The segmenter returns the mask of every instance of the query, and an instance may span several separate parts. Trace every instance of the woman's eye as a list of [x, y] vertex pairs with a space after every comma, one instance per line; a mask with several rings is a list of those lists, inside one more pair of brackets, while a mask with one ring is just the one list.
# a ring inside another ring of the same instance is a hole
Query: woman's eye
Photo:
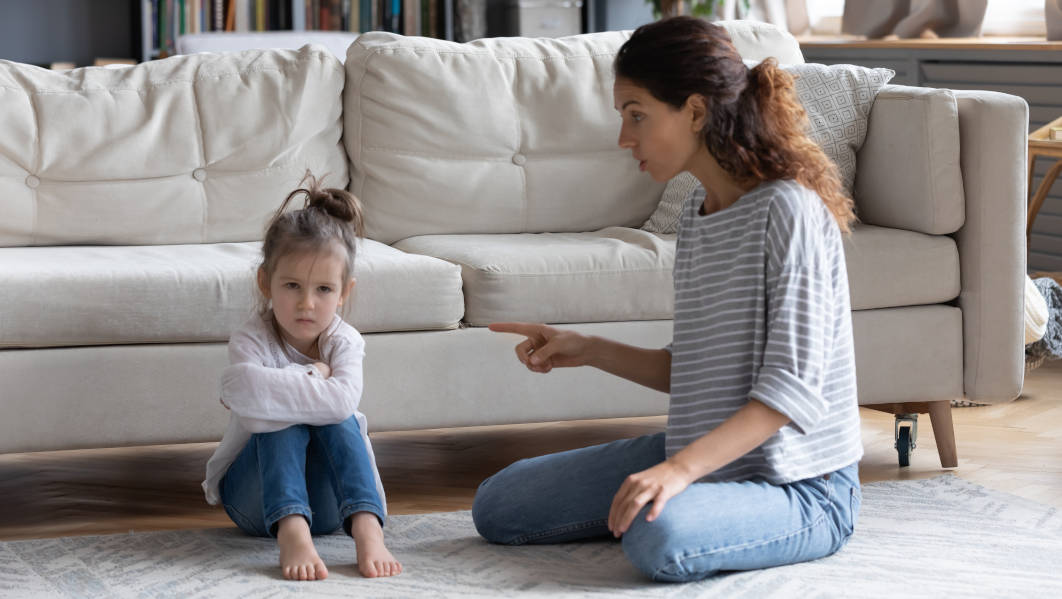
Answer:
[[632, 113], [632, 118], [635, 122], [639, 122], [643, 120], [644, 117], [645, 116], [639, 113]]

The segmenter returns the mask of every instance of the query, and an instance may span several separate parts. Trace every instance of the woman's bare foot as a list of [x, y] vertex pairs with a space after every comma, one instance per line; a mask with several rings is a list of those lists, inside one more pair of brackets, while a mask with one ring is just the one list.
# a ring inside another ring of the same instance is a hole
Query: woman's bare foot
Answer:
[[299, 514], [294, 514], [278, 520], [277, 541], [280, 551], [280, 564], [284, 577], [289, 580], [322, 580], [328, 577], [328, 571], [315, 549], [307, 520]]
[[402, 566], [393, 556], [384, 545], [383, 532], [379, 521], [376, 515], [370, 512], [357, 512], [351, 516], [351, 532], [356, 545], [358, 571], [365, 577], [380, 577], [397, 575], [402, 572]]

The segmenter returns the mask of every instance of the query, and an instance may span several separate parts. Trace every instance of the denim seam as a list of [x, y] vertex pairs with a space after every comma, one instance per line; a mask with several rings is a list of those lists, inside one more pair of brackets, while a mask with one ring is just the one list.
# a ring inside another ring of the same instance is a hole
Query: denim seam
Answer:
[[265, 518], [267, 533], [271, 533], [273, 525], [277, 524], [281, 519], [290, 515], [297, 514], [304, 516], [312, 529], [312, 515], [311, 510], [304, 505], [295, 503], [280, 507], [274, 510], [270, 515]]
[[[812, 523], [797, 530], [764, 540], [750, 542], [740, 545], [721, 547], [695, 554], [681, 556], [675, 559], [674, 563], [682, 568], [683, 572], [687, 572], [683, 562], [690, 560], [726, 551], [742, 551], [757, 547], [764, 546], [801, 535], [818, 526], [826, 519], [826, 513], [822, 512]], [[654, 578], [665, 570], [666, 566], [656, 569], [653, 575]]]
[[558, 534], [571, 532], [589, 528], [600, 525], [606, 522], [605, 518], [591, 521], [574, 523], [546, 530], [519, 536], [507, 544], [513, 545], [522, 544], [532, 540], [535, 540]]
[[[374, 514], [381, 520], [381, 528], [385, 520], [383, 508], [379, 505], [372, 502], [360, 501], [346, 502], [340, 506], [340, 514], [341, 526], [345, 526], [345, 520], [358, 511], [368, 511]], [[325, 446], [322, 451], [328, 464], [328, 467], [332, 475], [332, 479], [334, 490], [340, 494], [343, 494], [339, 476], [334, 463], [333, 457]], [[355, 510], [348, 513], [344, 513], [350, 507], [364, 506], [375, 508], [366, 510]]]
[[382, 521], [384, 520], [383, 511], [382, 507], [370, 501], [351, 501], [343, 504], [340, 508], [340, 514], [341, 520], [345, 520], [356, 513], [364, 511], [374, 514]]

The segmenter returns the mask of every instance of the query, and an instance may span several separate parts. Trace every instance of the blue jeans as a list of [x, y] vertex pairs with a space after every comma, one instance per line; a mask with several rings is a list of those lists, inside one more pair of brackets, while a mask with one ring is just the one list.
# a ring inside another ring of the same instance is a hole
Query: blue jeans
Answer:
[[355, 416], [341, 423], [325, 426], [294, 425], [276, 432], [254, 434], [220, 481], [221, 501], [228, 515], [241, 530], [253, 536], [276, 536], [276, 522], [287, 516], [299, 513], [307, 519], [312, 534], [330, 534], [342, 526], [350, 534], [350, 516], [357, 512], [366, 511], [375, 514], [383, 525], [385, 514], [376, 484], [372, 462]]
[[[622, 547], [629, 560], [646, 575], [657, 581], [683, 582], [702, 579], [723, 571], [758, 569], [816, 559], [833, 554], [845, 544], [853, 531], [861, 500], [857, 463], [830, 474], [779, 486], [760, 481], [695, 483], [669, 500], [660, 516], [651, 523], [645, 520], [649, 507], [643, 508], [622, 538]], [[607, 520], [613, 497], [626, 477], [665, 461], [664, 432], [518, 461], [482, 482], [474, 498], [473, 517], [478, 532], [490, 542], [505, 544], [552, 543], [608, 536]]]

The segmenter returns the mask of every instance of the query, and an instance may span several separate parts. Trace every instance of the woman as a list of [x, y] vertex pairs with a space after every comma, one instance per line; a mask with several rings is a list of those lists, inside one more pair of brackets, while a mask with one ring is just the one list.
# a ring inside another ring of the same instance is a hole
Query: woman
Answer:
[[548, 373], [552, 368], [588, 365], [671, 394], [667, 432], [519, 461], [486, 480], [477, 491], [473, 513], [478, 532], [492, 542], [511, 544], [559, 542], [608, 535], [619, 537], [632, 564], [657, 581], [699, 580], [720, 571], [755, 569], [815, 559], [835, 553], [852, 534], [860, 500], [857, 466], [861, 453], [848, 289], [841, 236], [854, 220], [852, 200], [844, 195], [835, 166], [805, 134], [806, 116], [793, 91], [793, 80], [770, 59], [748, 70], [723, 28], [695, 18], [675, 17], [638, 28], [615, 59], [614, 102], [622, 117], [619, 146], [630, 149], [640, 168], [661, 183], [685, 170], [694, 174], [708, 191], [703, 203], [687, 202], [680, 220], [674, 273], [675, 299], [673, 344], [663, 349], [643, 349], [538, 324], [498, 323], [490, 329], [526, 336], [516, 348], [517, 358], [533, 372]]

